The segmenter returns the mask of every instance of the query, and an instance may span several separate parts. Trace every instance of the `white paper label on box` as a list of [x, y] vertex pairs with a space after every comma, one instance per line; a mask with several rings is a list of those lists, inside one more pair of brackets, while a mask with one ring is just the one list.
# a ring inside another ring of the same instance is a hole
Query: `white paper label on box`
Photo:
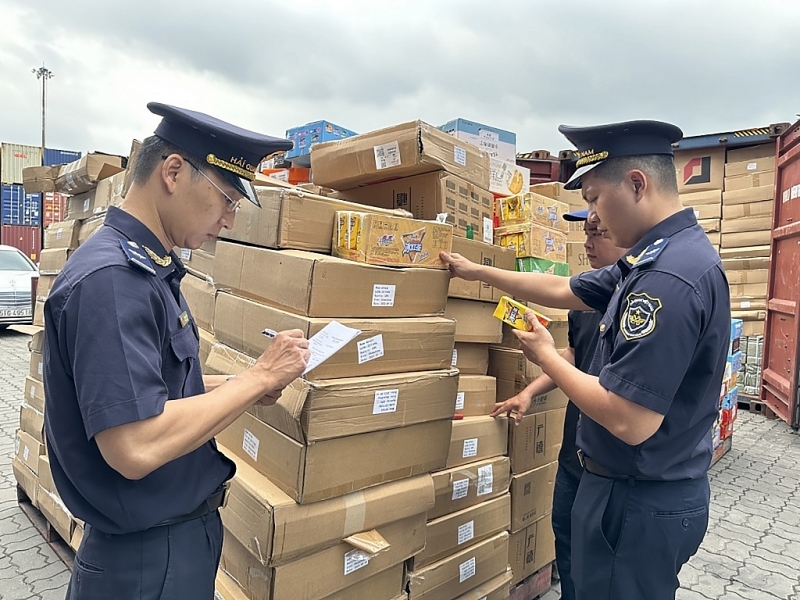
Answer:
[[756, 170], [757, 168], [757, 163], [755, 162], [751, 162], [747, 164], [747, 170]]
[[476, 560], [474, 556], [467, 561], [464, 562], [459, 565], [459, 574], [460, 572], [459, 582], [462, 583], [476, 574]]
[[472, 438], [464, 440], [463, 445], [463, 450], [462, 457], [464, 458], [473, 457], [477, 455], [478, 451], [478, 438]]
[[[225, 600], [225, 599], [220, 592], [215, 589], [214, 594], [214, 600]], [[485, 598], [481, 600], [486, 600], [486, 598]]]
[[26, 461], [28, 460], [29, 456], [29, 449], [27, 445], [24, 447], [23, 454], [23, 460]]
[[373, 405], [373, 414], [377, 414], [392, 413], [396, 412], [397, 408], [399, 393], [399, 389], [393, 389], [389, 390], [379, 390], [375, 392], [374, 404]]
[[394, 141], [383, 145], [374, 146], [374, 152], [376, 165], [376, 169], [380, 170], [395, 167], [401, 165], [401, 159], [398, 141]]
[[469, 483], [469, 479], [461, 479], [453, 482], [453, 487], [452, 500], [456, 500], [464, 498], [468, 495]]
[[91, 199], [89, 198], [88, 198], [84, 201], [83, 208], [83, 212], [87, 212], [89, 211]]
[[463, 392], [458, 392], [457, 395], [455, 409], [458, 410], [462, 410], [464, 409], [465, 401], [465, 393]]
[[188, 248], [181, 248], [180, 258], [183, 260], [190, 260], [191, 258], [192, 250]]
[[41, 375], [43, 374], [43, 362], [40, 362], [39, 361], [37, 371], [38, 369], [38, 374]]
[[63, 227], [56, 230], [56, 240], [60, 240], [62, 236]]
[[242, 449], [255, 461], [257, 461], [259, 446], [260, 442], [258, 438], [247, 429], [245, 427], [244, 431]]
[[17, 436], [15, 436], [15, 447], [14, 454], [17, 455], [19, 454], [20, 440], [21, 439]]
[[34, 398], [35, 396], [35, 386], [32, 385], [30, 389], [30, 394], [31, 398]]
[[699, 219], [700, 213], [700, 211], [695, 209], [693, 212], [696, 219]]
[[372, 303], [372, 307], [390, 307], [394, 306], [396, 286], [394, 285], [374, 284], [373, 288]]
[[751, 302], [749, 301], [742, 301], [740, 304], [740, 308], [745, 309], [749, 309], [751, 306]]
[[458, 353], [457, 349], [454, 349], [453, 352], [451, 366], [456, 366], [458, 361]]
[[454, 149], [454, 162], [462, 166], [466, 166], [467, 162], [467, 154], [466, 149], [456, 146]]
[[355, 549], [345, 554], [344, 561], [344, 576], [348, 575], [353, 572], [366, 566], [369, 564], [370, 556], [361, 550]]
[[488, 244], [493, 244], [493, 224], [492, 219], [485, 217], [483, 219], [483, 241]]
[[358, 359], [358, 364], [362, 364], [369, 361], [382, 357], [384, 354], [384, 349], [382, 337], [382, 333], [372, 337], [357, 343]]
[[470, 521], [458, 527], [458, 545], [462, 544], [473, 539], [474, 537], [474, 521]]
[[479, 129], [479, 138], [484, 140], [488, 140], [497, 142], [501, 140], [498, 133], [485, 129]]
[[478, 468], [477, 496], [491, 494], [493, 490], [493, 468], [491, 464]]
[[289, 183], [289, 173], [288, 169], [284, 169], [279, 171], [269, 174], [269, 178], [270, 177], [277, 180], [283, 181]]

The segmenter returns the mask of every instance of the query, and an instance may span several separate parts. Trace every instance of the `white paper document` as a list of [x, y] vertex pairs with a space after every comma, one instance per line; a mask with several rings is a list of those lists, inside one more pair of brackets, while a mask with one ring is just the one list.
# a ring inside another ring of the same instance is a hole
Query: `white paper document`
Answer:
[[324, 362], [356, 337], [361, 334], [361, 330], [345, 326], [335, 320], [331, 322], [309, 339], [309, 348], [311, 352], [311, 356], [303, 375], [304, 375]]

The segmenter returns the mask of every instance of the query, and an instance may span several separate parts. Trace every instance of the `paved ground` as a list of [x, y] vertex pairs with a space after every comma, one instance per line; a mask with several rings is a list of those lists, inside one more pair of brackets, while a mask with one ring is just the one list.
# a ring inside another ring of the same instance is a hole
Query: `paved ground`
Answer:
[[[782, 422], [740, 412], [731, 451], [712, 469], [712, 504], [709, 531], [699, 552], [681, 572], [682, 589], [677, 594], [677, 600], [800, 600], [800, 439]], [[69, 572], [52, 545], [46, 542], [18, 506], [11, 463], [14, 435], [18, 425], [20, 401], [23, 395], [23, 378], [28, 369], [27, 335], [11, 331], [0, 331], [0, 600], [52, 600], [64, 598]], [[560, 596], [555, 588], [542, 599], [555, 600]]]

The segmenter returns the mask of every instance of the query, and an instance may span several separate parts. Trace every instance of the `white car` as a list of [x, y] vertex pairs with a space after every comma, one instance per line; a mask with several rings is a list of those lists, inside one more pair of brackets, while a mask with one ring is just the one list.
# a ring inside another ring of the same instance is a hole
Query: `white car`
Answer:
[[39, 275], [37, 266], [22, 252], [14, 247], [0, 244], [0, 329], [4, 329], [10, 324], [31, 324], [33, 316], [32, 297], [32, 280], [37, 279]]

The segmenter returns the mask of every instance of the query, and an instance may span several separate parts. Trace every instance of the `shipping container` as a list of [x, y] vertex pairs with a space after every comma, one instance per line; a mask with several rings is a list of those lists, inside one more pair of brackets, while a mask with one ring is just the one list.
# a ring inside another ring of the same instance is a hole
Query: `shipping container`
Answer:
[[26, 194], [22, 184], [1, 184], [0, 193], [2, 200], [0, 207], [0, 222], [4, 225], [14, 225], [37, 226], [41, 224], [40, 218], [41, 208], [41, 193]]
[[798, 379], [800, 331], [800, 204], [800, 120], [779, 137], [777, 149], [775, 191], [766, 325], [763, 350], [761, 396], [769, 408], [795, 429], [800, 428], [800, 383]]
[[71, 163], [81, 158], [82, 153], [78, 151], [59, 150], [55, 149], [45, 148], [44, 153], [44, 166], [50, 166]]
[[41, 250], [42, 236], [42, 230], [38, 227], [11, 225], [3, 225], [0, 229], [0, 244], [12, 246], [18, 248], [34, 262], [38, 264]]
[[45, 192], [42, 198], [42, 209], [41, 218], [43, 227], [47, 227], [52, 223], [61, 222], [67, 219], [67, 210], [68, 196], [57, 192]]
[[560, 170], [560, 162], [547, 151], [535, 151], [533, 152], [523, 153], [517, 154], [516, 164], [530, 170], [530, 185], [540, 184], [559, 180]]
[[15, 144], [3, 143], [0, 147], [0, 183], [8, 184], [17, 183], [21, 184], [23, 181], [22, 172], [23, 168], [33, 166], [42, 166], [42, 156], [41, 147]]

